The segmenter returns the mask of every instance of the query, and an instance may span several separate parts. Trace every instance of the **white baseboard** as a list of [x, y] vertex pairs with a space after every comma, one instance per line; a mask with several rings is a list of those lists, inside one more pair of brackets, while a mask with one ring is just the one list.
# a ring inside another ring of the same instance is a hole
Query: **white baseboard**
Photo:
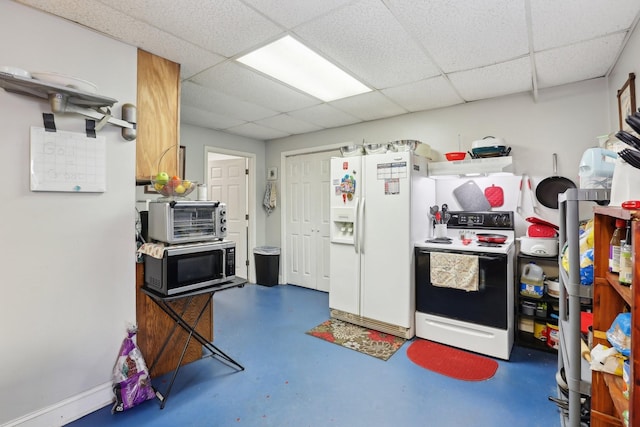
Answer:
[[41, 409], [1, 425], [0, 427], [11, 427], [15, 426], [26, 427], [42, 427], [63, 426], [105, 406], [113, 402], [112, 382], [109, 382], [98, 386], [92, 389], [47, 407]]

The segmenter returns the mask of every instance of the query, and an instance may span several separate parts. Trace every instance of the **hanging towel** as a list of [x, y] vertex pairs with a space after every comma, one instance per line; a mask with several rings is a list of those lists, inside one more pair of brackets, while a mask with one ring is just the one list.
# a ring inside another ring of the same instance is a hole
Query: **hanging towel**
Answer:
[[449, 253], [432, 252], [430, 256], [430, 281], [433, 286], [452, 288], [467, 291], [478, 291], [479, 266], [478, 257], [474, 255], [469, 255]]
[[268, 215], [276, 208], [277, 202], [277, 198], [276, 181], [268, 181], [266, 189], [263, 200], [263, 205]]

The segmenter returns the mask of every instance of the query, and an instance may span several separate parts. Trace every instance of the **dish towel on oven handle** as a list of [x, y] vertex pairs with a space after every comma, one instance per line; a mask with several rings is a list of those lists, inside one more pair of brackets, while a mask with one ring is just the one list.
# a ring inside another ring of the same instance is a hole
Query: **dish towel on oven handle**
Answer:
[[145, 243], [136, 251], [139, 253], [145, 254], [158, 259], [162, 259], [164, 255], [165, 245], [161, 243]]
[[430, 255], [430, 281], [433, 286], [451, 288], [463, 290], [468, 292], [479, 290], [479, 263], [477, 255], [468, 255], [451, 253], [433, 252]]

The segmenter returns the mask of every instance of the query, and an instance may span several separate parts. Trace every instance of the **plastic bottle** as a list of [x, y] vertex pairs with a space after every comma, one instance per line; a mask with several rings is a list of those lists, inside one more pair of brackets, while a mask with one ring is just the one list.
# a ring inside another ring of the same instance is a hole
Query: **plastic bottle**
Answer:
[[626, 231], [626, 235], [625, 240], [621, 242], [620, 259], [619, 282], [626, 285], [631, 285], [632, 281], [633, 271], [632, 252], [630, 222], [627, 222]]
[[609, 257], [608, 261], [609, 267], [609, 271], [616, 273], [619, 273], [620, 267], [620, 259], [621, 243], [624, 231], [625, 223], [624, 219], [617, 219], [615, 224], [616, 228], [613, 234], [610, 242], [609, 251]]
[[529, 263], [522, 269], [520, 292], [522, 295], [534, 298], [541, 298], [544, 294], [544, 272], [541, 267], [533, 263]]

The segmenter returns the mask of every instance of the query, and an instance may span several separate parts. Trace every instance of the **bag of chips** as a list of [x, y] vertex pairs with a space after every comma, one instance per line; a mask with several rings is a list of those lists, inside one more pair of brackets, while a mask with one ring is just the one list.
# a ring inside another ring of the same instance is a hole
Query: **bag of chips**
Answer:
[[128, 332], [127, 336], [123, 341], [119, 352], [118, 357], [113, 369], [113, 390], [115, 397], [115, 402], [112, 408], [112, 413], [119, 412], [129, 409], [147, 400], [155, 398], [155, 394], [146, 364], [140, 351], [133, 339], [137, 331], [137, 327], [133, 326], [128, 328]]

